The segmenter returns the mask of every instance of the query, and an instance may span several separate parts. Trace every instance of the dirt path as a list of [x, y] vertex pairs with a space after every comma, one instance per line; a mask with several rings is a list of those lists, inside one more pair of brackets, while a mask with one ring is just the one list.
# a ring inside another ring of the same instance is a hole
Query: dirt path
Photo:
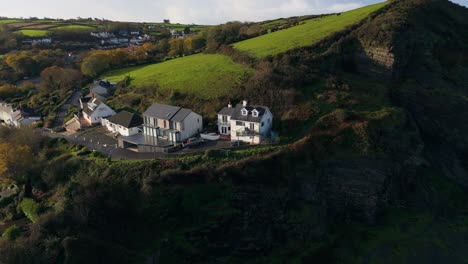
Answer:
[[79, 103], [79, 99], [81, 95], [81, 91], [74, 91], [67, 99], [63, 105], [59, 108], [56, 119], [54, 123], [54, 127], [60, 127], [64, 125], [65, 117], [66, 114], [72, 105], [76, 105], [75, 106]]

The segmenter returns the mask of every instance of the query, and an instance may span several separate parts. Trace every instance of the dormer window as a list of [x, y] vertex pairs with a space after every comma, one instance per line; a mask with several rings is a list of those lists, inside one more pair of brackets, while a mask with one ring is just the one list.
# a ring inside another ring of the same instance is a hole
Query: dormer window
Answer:
[[241, 110], [241, 112], [243, 116], [247, 116], [248, 114], [248, 112], [245, 108]]
[[252, 116], [254, 117], [258, 117], [259, 113], [255, 108], [252, 112]]

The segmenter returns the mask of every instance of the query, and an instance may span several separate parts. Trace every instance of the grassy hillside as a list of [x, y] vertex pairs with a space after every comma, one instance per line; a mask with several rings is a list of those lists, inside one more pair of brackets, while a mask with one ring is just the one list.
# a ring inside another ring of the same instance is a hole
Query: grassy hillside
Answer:
[[19, 30], [15, 32], [21, 33], [26, 36], [31, 37], [42, 37], [47, 35], [48, 31], [46, 30], [35, 30], [26, 29], [22, 30]]
[[106, 73], [102, 77], [112, 81], [122, 81], [126, 76], [130, 76], [132, 85], [137, 87], [148, 86], [157, 84], [164, 89], [168, 89], [197, 96], [206, 99], [214, 98], [225, 95], [233, 88], [240, 84], [243, 79], [252, 74], [252, 70], [248, 68], [235, 63], [227, 56], [216, 54], [198, 54], [168, 61], [156, 64], [120, 69]]
[[366, 17], [371, 13], [381, 8], [387, 4], [385, 3], [380, 3], [343, 13], [340, 15], [331, 15], [326, 17], [313, 19], [305, 21], [303, 24], [287, 29], [264, 35], [259, 37], [236, 43], [234, 46], [238, 50], [247, 52], [253, 55], [260, 57], [279, 54], [288, 50], [296, 48], [309, 46], [336, 32], [340, 31], [351, 25], [357, 23]]

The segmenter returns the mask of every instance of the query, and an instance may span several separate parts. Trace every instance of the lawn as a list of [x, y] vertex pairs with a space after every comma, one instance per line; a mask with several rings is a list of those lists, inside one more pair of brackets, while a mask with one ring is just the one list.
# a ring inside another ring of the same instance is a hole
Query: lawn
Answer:
[[45, 30], [19, 30], [15, 32], [21, 33], [26, 36], [31, 37], [43, 37], [47, 35], [49, 31]]
[[107, 73], [102, 77], [112, 81], [122, 81], [126, 76], [130, 76], [132, 85], [139, 87], [147, 85], [152, 85], [156, 83], [163, 89], [169, 89], [203, 98], [210, 99], [225, 95], [232, 89], [239, 85], [244, 79], [253, 73], [253, 70], [244, 66], [235, 63], [227, 56], [216, 54], [199, 54], [175, 59], [160, 63], [144, 66], [134, 67], [116, 70]]
[[351, 25], [358, 23], [370, 14], [386, 5], [386, 2], [368, 6], [343, 13], [340, 15], [332, 15], [320, 18], [316, 18], [304, 21], [303, 24], [290, 28], [261, 36], [259, 37], [236, 43], [232, 46], [241, 51], [247, 52], [255, 56], [262, 57], [270, 55], [274, 55], [296, 48], [310, 46], [331, 35], [336, 32], [340, 31]]

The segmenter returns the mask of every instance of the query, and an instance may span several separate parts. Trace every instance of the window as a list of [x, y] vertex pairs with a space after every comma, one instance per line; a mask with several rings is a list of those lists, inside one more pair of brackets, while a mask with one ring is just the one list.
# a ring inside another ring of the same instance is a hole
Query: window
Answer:
[[264, 122], [261, 122], [261, 127], [264, 127]]
[[245, 108], [241, 110], [241, 112], [243, 116], [247, 116], [248, 114], [248, 112]]
[[244, 126], [244, 122], [238, 121], [236, 121], [236, 125], [239, 126]]
[[197, 123], [199, 123], [199, 121], [201, 120], [197, 119]]
[[164, 120], [164, 128], [167, 128], [167, 122], [168, 121]]
[[258, 117], [259, 113], [255, 108], [252, 112], [252, 116], [254, 117]]
[[255, 130], [255, 124], [254, 123], [250, 123], [250, 130]]
[[222, 116], [222, 122], [226, 123], [227, 121], [227, 116]]

